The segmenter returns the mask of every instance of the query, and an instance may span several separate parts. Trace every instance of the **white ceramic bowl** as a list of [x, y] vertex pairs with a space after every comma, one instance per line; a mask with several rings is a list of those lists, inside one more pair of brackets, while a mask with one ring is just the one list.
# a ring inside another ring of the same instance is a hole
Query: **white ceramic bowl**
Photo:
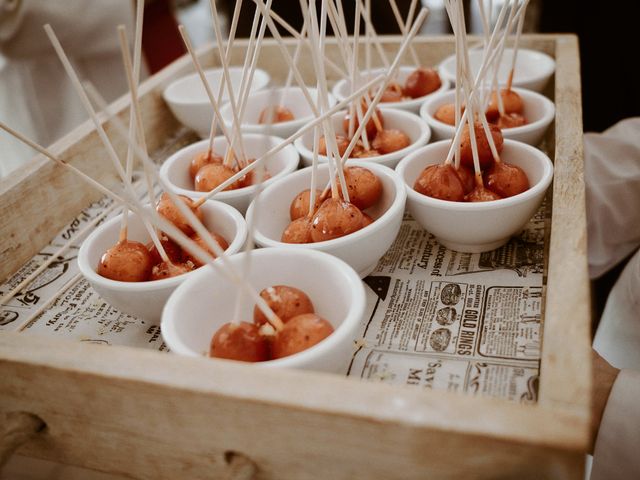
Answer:
[[[504, 138], [523, 142], [535, 146], [541, 142], [548, 128], [555, 116], [555, 105], [546, 97], [534, 91], [518, 88], [513, 88], [522, 98], [524, 105], [524, 110], [523, 114], [529, 123], [519, 127], [501, 129]], [[448, 91], [432, 97], [425, 101], [420, 110], [420, 115], [432, 129], [434, 140], [450, 139], [454, 137], [455, 133], [454, 127], [438, 120], [434, 116], [437, 110], [441, 105], [455, 102], [455, 91]]]
[[[266, 367], [295, 368], [344, 374], [354, 351], [354, 344], [365, 311], [365, 293], [363, 285], [356, 273], [343, 261], [321, 252], [284, 248], [253, 251], [248, 279], [257, 292], [272, 285], [291, 285], [304, 291], [311, 299], [316, 313], [331, 323], [335, 331], [321, 342], [306, 350], [281, 359], [260, 362], [255, 365]], [[237, 287], [212, 267], [205, 267], [196, 272], [175, 291], [167, 303], [162, 316], [161, 330], [164, 340], [172, 352], [190, 356], [206, 355], [212, 337], [219, 327], [233, 319]], [[253, 316], [254, 302], [248, 301], [242, 307], [241, 318], [251, 323]], [[230, 257], [230, 262], [239, 268], [246, 252]]]
[[[427, 95], [413, 99], [397, 102], [384, 102], [379, 103], [379, 108], [406, 110], [417, 114], [421, 105], [426, 99], [435, 94], [450, 89], [450, 82], [440, 74], [441, 80], [441, 87]], [[351, 83], [349, 79], [342, 79], [336, 83], [332, 91], [333, 94], [338, 101], [342, 101], [351, 94]], [[407, 78], [417, 67], [409, 66], [399, 68], [395, 78], [397, 82], [403, 85]], [[386, 69], [380, 68], [371, 70], [371, 74], [367, 77], [367, 70], [362, 72], [363, 78], [363, 82], [374, 78], [381, 73], [386, 73]]]
[[[209, 134], [214, 112], [199, 75], [195, 72], [174, 81], [164, 89], [163, 98], [176, 118], [184, 125], [196, 131], [201, 138], [207, 138]], [[217, 68], [205, 70], [205, 74], [213, 93], [217, 97], [221, 80], [223, 76], [223, 69]], [[256, 69], [251, 85], [250, 90], [255, 91], [262, 90], [270, 83], [270, 75], [262, 69]], [[230, 67], [229, 72], [236, 97], [239, 92], [243, 69], [242, 67]], [[226, 87], [222, 104], [229, 99]]]
[[[384, 121], [384, 129], [399, 129], [409, 136], [411, 143], [406, 148], [384, 155], [357, 159], [361, 161], [379, 164], [394, 168], [399, 161], [411, 152], [428, 143], [431, 136], [430, 127], [419, 117], [412, 113], [400, 110], [386, 109], [380, 111]], [[306, 167], [313, 164], [313, 141], [314, 133], [312, 129], [297, 139], [294, 143], [302, 158], [302, 162]], [[343, 127], [343, 120], [347, 110], [335, 113], [331, 118], [337, 135], [348, 136]], [[319, 162], [327, 163], [327, 156], [319, 156]]]
[[553, 166], [549, 158], [541, 151], [527, 144], [510, 140], [505, 140], [501, 158], [507, 163], [516, 165], [524, 170], [530, 182], [530, 189], [515, 196], [495, 201], [475, 203], [445, 201], [420, 194], [413, 189], [415, 181], [427, 165], [442, 163], [446, 157], [451, 141], [445, 140], [423, 147], [401, 161], [396, 170], [406, 187], [408, 196], [407, 204], [409, 212], [420, 225], [435, 236], [441, 244], [453, 250], [474, 253], [494, 250], [507, 242], [511, 236], [519, 233], [538, 209], [551, 182], [553, 174]]
[[[401, 179], [392, 169], [381, 165], [351, 160], [347, 164], [367, 168], [377, 175], [383, 185], [383, 194], [377, 205], [365, 210], [375, 221], [368, 226], [347, 236], [322, 242], [303, 244], [288, 244], [280, 241], [282, 233], [290, 222], [289, 209], [291, 202], [298, 193], [310, 187], [311, 167], [300, 170], [274, 183], [264, 190], [258, 198], [252, 202], [247, 213], [247, 220], [255, 214], [255, 243], [261, 247], [286, 247], [301, 250], [316, 250], [329, 253], [345, 261], [363, 278], [375, 268], [379, 260], [391, 246], [397, 235], [403, 218], [406, 195], [405, 189]], [[329, 180], [328, 166], [325, 164], [318, 167], [318, 185], [322, 190]]]
[[[555, 70], [555, 62], [553, 58], [546, 54], [538, 51], [519, 48], [517, 57], [513, 81], [513, 86], [532, 90], [540, 92], [544, 89]], [[446, 79], [455, 85], [456, 73], [456, 66], [455, 55], [451, 55], [440, 63], [439, 70], [441, 77]], [[513, 55], [513, 49], [505, 48], [498, 75], [498, 82], [503, 85], [506, 83], [511, 67]], [[470, 49], [469, 54], [469, 60], [474, 78], [482, 62], [483, 49]]]
[[[162, 308], [175, 288], [197, 272], [192, 272], [172, 278], [143, 282], [120, 282], [103, 277], [96, 272], [102, 254], [117, 242], [120, 228], [120, 215], [97, 228], [83, 243], [78, 254], [78, 263], [80, 271], [100, 296], [110, 304], [122, 312], [150, 321], [157, 321], [161, 318]], [[201, 207], [204, 217], [204, 225], [209, 229], [223, 236], [230, 243], [226, 253], [231, 254], [238, 252], [245, 243], [247, 235], [247, 226], [242, 216], [237, 210], [221, 202], [207, 201]], [[128, 238], [146, 244], [151, 241], [148, 233], [137, 215], [130, 212], [128, 224]]]
[[[200, 198], [207, 193], [195, 191], [194, 183], [189, 173], [189, 166], [192, 159], [197, 154], [205, 151], [208, 147], [208, 140], [204, 140], [188, 146], [175, 153], [166, 160], [160, 170], [160, 175], [170, 186], [174, 192], [193, 198]], [[296, 170], [299, 162], [299, 154], [293, 145], [287, 145], [284, 149], [267, 159], [265, 165], [271, 177], [263, 183], [266, 186]], [[245, 152], [249, 158], [257, 158], [261, 156], [274, 146], [278, 145], [285, 140], [277, 137], [258, 134], [243, 134]], [[233, 206], [244, 215], [258, 186], [254, 185], [248, 187], [227, 191], [222, 191], [215, 195], [215, 199]], [[214, 139], [214, 151], [219, 155], [224, 156], [227, 148], [227, 140], [221, 136]]]
[[[266, 89], [250, 94], [248, 100], [246, 109], [241, 124], [241, 132], [269, 134], [280, 137], [287, 138], [314, 119], [312, 111], [300, 87], [288, 87], [290, 88]], [[267, 125], [259, 123], [260, 116], [264, 109], [279, 104], [289, 109], [294, 116], [294, 120]], [[233, 113], [229, 102], [221, 108], [221, 113], [228, 129], [232, 129]], [[314, 88], [308, 88], [311, 98], [316, 101], [318, 91]], [[336, 102], [332, 95], [329, 95], [329, 106], [332, 107]]]

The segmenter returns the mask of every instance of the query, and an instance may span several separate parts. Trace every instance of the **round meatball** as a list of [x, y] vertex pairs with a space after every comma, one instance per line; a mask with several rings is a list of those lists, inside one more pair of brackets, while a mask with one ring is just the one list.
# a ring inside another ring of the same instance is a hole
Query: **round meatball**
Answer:
[[[309, 297], [302, 291], [294, 287], [283, 285], [277, 285], [263, 289], [259, 295], [264, 299], [268, 306], [283, 323], [287, 323], [292, 318], [299, 315], [309, 313], [314, 313], [314, 307]], [[254, 324], [261, 325], [269, 322], [263, 312], [256, 306], [254, 309]]]
[[190, 164], [189, 171], [191, 178], [195, 179], [197, 172], [204, 166], [212, 163], [221, 164], [223, 163], [223, 157], [216, 155], [211, 152], [206, 151], [198, 154], [192, 159]]
[[[209, 247], [207, 242], [198, 234], [194, 234], [191, 239], [194, 243], [207, 252], [213, 257], [216, 258], [217, 256], [213, 250]], [[223, 251], [227, 249], [229, 245], [225, 238], [218, 234], [210, 230], [210, 235], [212, 236], [214, 241], [218, 244]], [[199, 260], [196, 255], [191, 252], [187, 249], [185, 249], [185, 258], [191, 262], [196, 268], [205, 264]]]
[[378, 151], [382, 154], [388, 154], [402, 149], [408, 147], [411, 143], [410, 138], [402, 131], [395, 129], [382, 129], [376, 136], [371, 144], [372, 148]]
[[126, 282], [143, 282], [149, 279], [153, 265], [152, 257], [145, 245], [136, 241], [125, 240], [118, 243], [106, 251], [101, 258], [97, 268], [97, 273], [106, 278], [117, 281]]
[[312, 230], [311, 220], [305, 216], [294, 220], [287, 226], [283, 232], [281, 239], [283, 243], [301, 244], [312, 243], [313, 239], [311, 234]]
[[[290, 216], [291, 220], [295, 220], [299, 218], [303, 217], [309, 214], [310, 204], [310, 198], [311, 190], [307, 189], [301, 192], [295, 197], [290, 206]], [[316, 210], [318, 208], [321, 202], [319, 198], [322, 192], [321, 190], [317, 189], [316, 194], [314, 205]]]
[[[488, 141], [481, 123], [476, 121], [474, 124], [474, 131], [477, 145], [480, 168], [484, 169], [490, 166], [493, 162], [493, 156]], [[469, 126], [468, 124], [464, 126], [460, 146], [460, 154], [461, 164], [473, 168], [473, 156]], [[501, 152], [504, 140], [500, 130], [496, 125], [488, 124], [498, 153]]]
[[341, 237], [352, 233], [362, 228], [363, 224], [363, 216], [361, 211], [354, 205], [339, 199], [329, 198], [323, 203], [314, 216], [311, 223], [311, 237], [314, 242], [318, 242], [325, 241]]
[[[183, 216], [179, 209], [172, 201], [168, 194], [165, 191], [162, 195], [156, 209], [157, 213], [165, 218], [172, 223], [185, 234], [189, 236], [193, 234], [194, 230], [190, 223], [185, 216]], [[198, 220], [202, 223], [203, 215], [200, 208], [194, 206], [194, 201], [186, 196], [180, 195], [178, 196], [195, 215]]]
[[418, 98], [429, 94], [440, 88], [442, 84], [440, 77], [436, 70], [432, 68], [424, 68], [420, 67], [415, 70], [407, 77], [403, 90], [404, 95], [414, 98]]
[[382, 183], [378, 177], [370, 170], [363, 167], [355, 166], [345, 168], [344, 172], [347, 189], [349, 194], [350, 202], [361, 210], [369, 208], [377, 203], [382, 195], [383, 188]]
[[[221, 164], [214, 163], [203, 166], [196, 174], [194, 182], [196, 191], [203, 192], [209, 192], [223, 183], [235, 175], [236, 173], [231, 167]], [[241, 187], [241, 181], [236, 181], [224, 189], [226, 191], [236, 189]]]
[[291, 121], [295, 119], [293, 113], [287, 108], [283, 106], [272, 106], [264, 109], [261, 113], [259, 117], [259, 124], [275, 123], [279, 123]]
[[529, 189], [529, 182], [526, 174], [520, 167], [502, 162], [497, 162], [485, 173], [484, 177], [486, 188], [504, 198], [513, 196], [523, 192]]
[[329, 336], [334, 330], [331, 324], [326, 320], [312, 313], [295, 316], [289, 320], [281, 331], [277, 333], [272, 345], [272, 358], [275, 359], [281, 358], [301, 352], [317, 344]]
[[211, 341], [209, 355], [211, 357], [235, 360], [249, 362], [256, 362], [265, 361], [270, 359], [270, 350], [268, 338], [259, 333], [259, 327], [254, 324], [246, 322], [238, 323], [227, 323], [221, 326], [215, 333]]
[[501, 197], [495, 193], [481, 186], [477, 186], [474, 190], [465, 197], [465, 200], [469, 202], [485, 202], [490, 201], [499, 200]]
[[464, 187], [458, 175], [453, 167], [449, 164], [439, 164], [435, 165], [431, 165], [424, 169], [414, 184], [414, 190], [424, 195], [434, 198], [450, 201], [463, 201], [465, 193]]

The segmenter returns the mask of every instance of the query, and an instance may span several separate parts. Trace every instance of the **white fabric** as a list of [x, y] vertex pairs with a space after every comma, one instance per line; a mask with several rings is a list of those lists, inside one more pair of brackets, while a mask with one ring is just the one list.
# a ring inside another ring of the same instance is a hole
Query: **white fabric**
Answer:
[[[116, 26], [122, 24], [127, 26], [130, 40], [132, 39], [134, 4], [131, 0], [68, 0], [62, 1], [40, 0], [0, 0], [0, 53], [4, 55], [4, 62], [0, 59], [0, 120], [28, 135], [41, 144], [48, 145], [59, 139], [85, 120], [87, 116], [42, 27], [47, 23], [51, 24], [81, 78], [92, 82], [109, 102], [126, 92], [127, 87], [120, 54]], [[30, 159], [35, 154], [0, 132], [0, 174], [5, 175]]]
[[[628, 263], [613, 288], [609, 296], [595, 336], [593, 346], [609, 363], [618, 368], [626, 368], [640, 371], [640, 251], [638, 251]], [[637, 427], [640, 429], [640, 422]]]
[[[626, 257], [640, 246], [640, 118], [632, 118], [620, 122], [601, 134], [585, 134], [585, 178], [587, 190], [587, 213], [589, 232], [589, 263], [592, 276], [597, 277]], [[640, 272], [640, 250], [628, 263], [610, 293], [596, 333], [593, 346], [607, 361], [618, 368], [630, 368], [640, 371]]]
[[[621, 480], [640, 478], [640, 381], [640, 250], [631, 258], [610, 293], [594, 339], [594, 349], [615, 367], [634, 370], [622, 370], [615, 382], [606, 406], [596, 443], [590, 480]], [[640, 118], [632, 118], [620, 122], [601, 134], [586, 134], [584, 138], [585, 156], [585, 176], [587, 200], [589, 265], [592, 278], [597, 278], [636, 250], [640, 244]]]
[[586, 196], [587, 204], [589, 269], [592, 278], [597, 278], [633, 252], [640, 243], [640, 118], [631, 118], [620, 122], [601, 134], [588, 133], [584, 135]]
[[591, 480], [631, 480], [640, 479], [640, 407], [638, 401], [640, 397], [640, 373], [628, 370], [622, 370], [614, 384], [606, 406], [595, 446], [591, 476]]

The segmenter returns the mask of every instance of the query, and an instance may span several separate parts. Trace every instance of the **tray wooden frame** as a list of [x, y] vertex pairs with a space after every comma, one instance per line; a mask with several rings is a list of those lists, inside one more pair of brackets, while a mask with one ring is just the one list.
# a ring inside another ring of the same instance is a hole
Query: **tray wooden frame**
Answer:
[[[584, 456], [589, 440], [591, 377], [589, 287], [587, 268], [579, 61], [577, 38], [571, 35], [525, 35], [521, 45], [549, 53], [558, 61], [555, 77], [547, 92], [556, 101], [557, 115], [545, 141], [555, 163], [539, 398], [536, 406], [524, 406], [500, 400], [399, 387], [308, 372], [264, 370], [248, 365], [187, 358], [124, 347], [106, 348], [15, 333], [0, 333], [0, 412], [27, 411], [38, 415], [48, 424], [47, 430], [20, 450], [22, 454], [140, 478], [219, 478], [228, 469], [224, 452], [240, 452], [257, 463], [259, 479], [362, 478], [408, 479], [431, 478], [582, 478]], [[43, 247], [68, 220], [99, 195], [40, 155], [0, 184], [0, 278], [8, 277]], [[193, 70], [185, 56], [144, 82], [140, 89], [149, 151], [159, 150], [168, 135], [180, 128], [161, 98], [162, 89], [172, 80]], [[62, 158], [110, 183], [116, 179], [92, 126], [87, 122], [50, 147]], [[453, 51], [452, 37], [418, 38], [415, 43], [423, 64], [433, 65]], [[274, 43], [267, 40], [258, 65], [271, 73], [274, 84], [281, 84], [288, 71]], [[217, 65], [210, 46], [199, 51], [205, 65]], [[239, 65], [247, 43], [237, 42], [231, 63]], [[114, 102], [122, 118], [128, 117], [128, 99], [124, 97]], [[389, 53], [399, 44], [396, 36], [383, 39]], [[326, 53], [338, 62], [337, 46], [329, 41]], [[122, 152], [125, 145], [113, 134], [116, 149]], [[307, 80], [311, 83], [311, 71], [302, 67]], [[43, 205], [57, 206], [43, 212]]]

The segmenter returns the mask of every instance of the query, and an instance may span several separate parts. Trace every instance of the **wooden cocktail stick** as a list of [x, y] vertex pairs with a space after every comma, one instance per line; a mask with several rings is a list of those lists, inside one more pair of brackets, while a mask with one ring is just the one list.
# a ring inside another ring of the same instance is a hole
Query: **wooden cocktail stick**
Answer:
[[[427, 15], [427, 9], [422, 8], [413, 25], [410, 31], [403, 40], [401, 46], [396, 55], [386, 75], [384, 77], [384, 81], [378, 90], [368, 109], [354, 134], [347, 148], [342, 156], [340, 163], [340, 168], [343, 169], [347, 161], [357, 142], [359, 136], [374, 113], [384, 91], [391, 79], [395, 76], [401, 60], [410, 43], [417, 34], [419, 29], [422, 25]], [[321, 199], [326, 198], [327, 189], [324, 189]]]
[[0, 128], [8, 133], [23, 143], [37, 151], [57, 164], [61, 167], [69, 170], [102, 193], [109, 196], [115, 200], [118, 204], [122, 205], [126, 204], [125, 200], [120, 196], [116, 194], [74, 166], [60, 159], [48, 150], [7, 125], [4, 122], [0, 121]]
[[[106, 150], [109, 158], [123, 182], [125, 195], [131, 198], [135, 198], [136, 194], [130, 183], [126, 181], [126, 173], [123, 168], [113, 146], [110, 141], [89, 100], [76, 73], [53, 30], [49, 24], [45, 24], [44, 29], [52, 44], [71, 82], [85, 109], [89, 115]], [[151, 226], [148, 222], [143, 222], [153, 241], [157, 241], [157, 237]]]
[[[300, 32], [300, 38], [297, 42], [294, 53], [293, 58], [293, 64], [297, 67], [302, 48], [305, 44], [306, 26], [304, 24]], [[290, 70], [287, 75], [283, 91], [286, 93], [291, 86], [293, 79], [293, 72], [294, 71]], [[279, 103], [280, 106], [284, 106], [282, 97]]]
[[350, 73], [351, 57], [351, 53], [349, 50], [349, 35], [347, 34], [346, 25], [344, 18], [341, 18], [333, 0], [328, 1], [328, 17], [334, 32], [335, 37], [344, 65]]
[[[135, 33], [134, 44], [134, 60], [133, 73], [136, 84], [139, 80], [141, 49], [141, 43], [143, 23], [144, 0], [137, 0], [136, 5]], [[119, 238], [120, 242], [126, 241], [127, 237], [128, 217], [128, 209], [124, 209], [122, 216], [120, 233]], [[129, 148], [127, 151], [125, 172], [126, 174], [126, 181], [130, 181], [133, 168], [133, 153]], [[135, 138], [136, 132], [136, 124], [134, 110], [130, 107], [129, 118], [129, 133], [131, 137]], [[150, 195], [150, 204], [153, 200]], [[139, 133], [144, 137], [144, 132]]]
[[293, 75], [304, 96], [307, 103], [312, 111], [313, 115], [317, 117], [319, 114], [315, 101], [305, 83], [303, 78], [293, 60], [282, 37], [279, 32], [272, 18], [268, 15], [268, 11], [263, 0], [253, 0], [261, 11], [263, 17], [266, 21], [271, 33], [276, 41], [286, 63]]
[[[454, 35], [456, 54], [456, 75], [455, 106], [456, 112], [455, 129], [455, 133], [449, 153], [443, 164], [448, 165], [455, 159], [454, 166], [457, 170], [460, 166], [460, 148], [462, 137], [461, 135], [466, 121], [466, 116], [460, 114], [460, 106], [461, 101], [464, 96], [462, 78], [464, 77], [463, 70], [461, 38], [466, 35], [465, 30], [460, 30], [457, 18], [457, 11], [448, 0], [445, 0], [445, 7], [450, 20]], [[454, 155], [450, 154], [454, 151]]]
[[[296, 39], [299, 40], [301, 37], [300, 33], [274, 11], [270, 10], [268, 13], [268, 15], [286, 30], [291, 35]], [[347, 73], [336, 64], [332, 60], [325, 56], [324, 60], [325, 64], [331, 68], [337, 74], [342, 77], [346, 77]], [[257, 5], [259, 0], [253, 0]]]
[[[468, 75], [464, 75], [463, 84], [463, 92], [465, 99], [466, 109], [470, 112], [468, 118], [469, 132], [473, 161], [476, 185], [483, 188], [483, 182], [479, 159], [477, 140], [475, 133], [475, 107], [470, 97], [470, 90], [467, 88], [469, 81]], [[469, 73], [469, 62], [467, 48], [467, 38], [465, 29], [464, 14], [462, 3], [458, 0], [456, 3], [457, 10], [454, 16], [457, 23], [460, 34], [459, 43], [462, 50], [461, 54], [463, 58], [463, 62], [465, 66], [465, 71]]]
[[[383, 127], [377, 112], [374, 110], [372, 117], [371, 117], [374, 123], [376, 130], [379, 132], [383, 130]], [[369, 95], [369, 93], [368, 93], [363, 96], [363, 97], [367, 106], [367, 110], [370, 107], [372, 100]]]
[[109, 157], [122, 181], [124, 182], [125, 189], [129, 194], [133, 194], [131, 186], [126, 183], [126, 174], [114, 149], [92, 105], [83, 89], [80, 81], [73, 67], [67, 57], [58, 39], [50, 25], [46, 24], [44, 27], [45, 32], [49, 38], [71, 82], [83, 105], [90, 117], [105, 148]]
[[384, 75], [380, 75], [373, 79], [355, 92], [339, 102], [326, 112], [317, 117], [306, 125], [279, 144], [273, 147], [267, 152], [245, 167], [234, 175], [194, 202], [195, 207], [202, 205], [206, 200], [210, 199], [223, 190], [256, 168], [267, 158], [281, 151], [300, 137], [323, 122], [328, 117], [339, 111], [343, 108], [356, 97], [362, 94], [369, 89], [380, 84], [385, 79]]
[[[312, 0], [308, 6], [304, 0], [300, 2], [309, 33], [311, 52], [311, 58], [315, 68], [319, 86], [318, 97], [320, 108], [320, 113], [324, 113], [328, 108], [328, 90], [326, 84], [326, 77], [324, 73], [321, 50], [322, 51], [324, 40], [319, 28], [316, 15], [315, 2], [316, 1]], [[331, 117], [327, 117], [322, 123], [322, 127], [324, 131], [325, 144], [326, 148], [332, 195], [333, 199], [338, 199], [339, 195], [335, 172], [337, 168], [336, 158], [338, 150], [335, 134], [331, 121]], [[343, 172], [338, 171], [340, 177], [341, 189], [346, 202], [348, 202], [348, 193], [344, 179]], [[322, 14], [326, 13], [325, 6], [325, 0], [323, 0]]]
[[[353, 48], [352, 53], [351, 76], [351, 88], [352, 92], [356, 88], [358, 75], [357, 76], [358, 64], [359, 46], [360, 24], [360, 13], [362, 6], [360, 2], [356, 2], [356, 11], [354, 23]], [[360, 102], [360, 98], [356, 98], [350, 106], [350, 114], [348, 134], [349, 138], [353, 138], [354, 135], [356, 110], [356, 102]]]
[[[417, 5], [417, 0], [412, 0], [409, 10], [406, 23], [402, 18], [397, 5], [396, 0], [389, 0], [390, 5], [393, 11], [394, 16], [399, 27], [401, 35], [406, 35]], [[416, 67], [420, 67], [420, 62], [417, 54], [415, 49], [412, 44], [409, 49], [413, 62]]]
[[[227, 62], [230, 62], [231, 52], [235, 39], [239, 17], [243, 2], [243, 0], [237, 0], [235, 5], [225, 54]], [[210, 158], [213, 153], [213, 145], [217, 130], [217, 117], [214, 113], [212, 119], [209, 136], [209, 143], [207, 151], [207, 158]], [[225, 80], [224, 77], [220, 80], [220, 85], [218, 91], [217, 101], [219, 105], [223, 102], [225, 86]], [[254, 17], [254, 25], [252, 25], [252, 32], [251, 37], [253, 37], [253, 33], [258, 16], [257, 11]]]
[[[371, 18], [371, 14], [370, 10], [362, 9], [361, 14], [369, 33], [370, 40], [374, 45], [383, 64], [385, 68], [389, 67], [390, 63], [387, 55], [383, 48], [372, 21]], [[366, 0], [369, 9], [370, 7], [370, 0]], [[357, 0], [359, 4], [363, 0]]]
[[[79, 239], [95, 228], [97, 224], [101, 222], [117, 208], [120, 206], [116, 203], [109, 207], [102, 213], [90, 222], [72, 237], [68, 241], [52, 254], [33, 271], [28, 275], [19, 283], [15, 287], [0, 298], [0, 305], [8, 305], [8, 302], [13, 298], [32, 282], [53, 263], [59, 260], [60, 257]], [[125, 206], [123, 213], [128, 210]]]
[[466, 107], [466, 111], [470, 112], [467, 122], [468, 123], [470, 140], [471, 146], [476, 185], [483, 186], [482, 175], [479, 160], [477, 141], [475, 134], [474, 115], [474, 108], [472, 103], [467, 95], [467, 90], [463, 88], [463, 95], [465, 99]]
[[[134, 199], [130, 199], [129, 204], [137, 214], [146, 219], [156, 227], [165, 232], [183, 248], [193, 253], [197, 259], [214, 268], [218, 268], [228, 279], [247, 292], [277, 331], [283, 327], [282, 321], [277, 317], [251, 285], [239, 275], [236, 269], [229, 261], [228, 255], [212, 237], [210, 233], [189, 207], [173, 192], [153, 168], [153, 175], [178, 209], [198, 235], [205, 241], [207, 247], [214, 252], [215, 258], [195, 243], [172, 223], [157, 213], [155, 209], [146, 210]], [[131, 145], [136, 155], [144, 163], [153, 166], [153, 162], [143, 150], [137, 144], [130, 142], [126, 132], [126, 128], [91, 84], [86, 84], [86, 90], [105, 113], [117, 133]]]
[[[454, 28], [454, 32], [456, 55], [456, 72], [455, 95], [455, 100], [454, 104], [455, 112], [455, 129], [459, 129], [461, 124], [460, 119], [461, 99], [462, 79], [461, 81], [462, 73], [462, 54], [460, 46], [460, 36], [465, 34], [463, 30], [462, 33], [458, 28]], [[460, 168], [460, 138], [455, 147], [454, 164], [456, 170]], [[453, 15], [455, 19], [455, 12], [448, 3], [444, 3], [449, 15]], [[452, 20], [452, 26], [454, 23]]]
[[[215, 0], [210, 0], [210, 8], [212, 15], [217, 48], [218, 56], [225, 81], [226, 88], [228, 93], [228, 102], [232, 115], [231, 132], [231, 136], [225, 157], [224, 164], [229, 166], [234, 155], [238, 163], [239, 169], [245, 165], [246, 155], [242, 138], [240, 119], [238, 112], [238, 99], [235, 94], [234, 87], [230, 77], [229, 68], [226, 56], [223, 51], [224, 40], [222, 39], [221, 26], [218, 15]], [[238, 158], [235, 148], [236, 144], [240, 147], [240, 158]], [[224, 121], [221, 117], [220, 122]]]
[[[506, 2], [501, 10], [489, 43], [488, 54], [484, 58], [479, 70], [476, 76], [473, 88], [470, 97], [470, 101], [475, 101], [479, 91], [478, 87], [487, 70], [498, 54], [498, 48], [494, 48], [498, 37], [498, 32], [505, 15], [507, 3]], [[456, 142], [461, 138], [463, 128], [458, 128], [455, 135], [445, 163], [450, 163], [453, 157], [456, 146]], [[465, 108], [461, 118], [461, 124], [462, 126], [468, 117], [468, 112]], [[519, 11], [516, 17], [523, 12]], [[504, 35], [501, 40], [504, 41]]]
[[[371, 150], [366, 127], [362, 131], [360, 139], [361, 137], [363, 144], [363, 145], [366, 150]], [[356, 115], [358, 119], [358, 122], [362, 122], [363, 117], [362, 106], [362, 105], [360, 101], [358, 101], [355, 106]]]
[[198, 74], [205, 89], [205, 91], [214, 110], [214, 113], [218, 118], [222, 132], [226, 139], [227, 139], [228, 145], [231, 145], [231, 136], [223, 120], [223, 118], [220, 112], [219, 105], [214, 97], [209, 83], [206, 77], [187, 33], [183, 25], [179, 25], [179, 30], [186, 48], [191, 57], [194, 68]]
[[317, 192], [317, 172], [319, 160], [318, 157], [319, 143], [320, 133], [318, 127], [314, 131], [313, 151], [312, 162], [310, 193], [309, 210], [307, 215], [309, 219], [314, 215], [315, 211], [315, 207]]
[[[229, 146], [231, 150], [235, 150], [236, 142], [239, 147], [241, 155], [240, 167], [244, 166], [247, 159], [242, 136], [240, 119], [238, 106], [239, 98], [236, 97], [233, 84], [230, 77], [228, 61], [226, 56], [223, 52], [222, 47], [224, 43], [221, 32], [222, 28], [217, 9], [215, 0], [210, 0], [210, 4], [214, 25], [218, 53], [223, 72], [226, 82], [229, 95], [229, 103], [233, 118], [233, 134], [231, 142]], [[257, 50], [259, 51], [261, 40], [259, 36]], [[264, 21], [261, 30], [261, 35], [264, 35]], [[250, 89], [245, 93], [248, 95]], [[270, 2], [273, 0], [267, 0]]]
[[[261, 23], [251, 60], [250, 65], [248, 69], [244, 68], [241, 84], [241, 88], [238, 100], [239, 122], [243, 118], [245, 113], [251, 91], [251, 86], [257, 65], [257, 61], [261, 51], [266, 29], [267, 22], [265, 18]], [[240, 123], [237, 130], [237, 141], [241, 141], [242, 132]], [[269, 11], [271, 8], [271, 4], [272, 0], [268, 0], [266, 7]], [[247, 159], [245, 158], [241, 164], [241, 167], [246, 166]], [[249, 54], [247, 51], [247, 57]]]
[[511, 29], [512, 22], [516, 11], [517, 3], [515, 0], [512, 4], [506, 26], [503, 33], [504, 37], [503, 41], [500, 42], [498, 49], [499, 53], [495, 61], [495, 65], [492, 84], [495, 88], [496, 100], [500, 116], [505, 115], [504, 103], [502, 97], [498, 80], [498, 76], [506, 44], [506, 39], [508, 36]]
[[[371, 33], [369, 27], [370, 23], [365, 21], [365, 68], [367, 72], [370, 72], [372, 67], [371, 58], [371, 38], [370, 40]], [[365, 0], [365, 7], [364, 14], [368, 15], [370, 11], [370, 0]]]
[[[136, 129], [139, 134], [140, 147], [146, 154], [147, 150], [146, 142], [144, 138], [144, 130], [138, 96], [137, 89], [137, 83], [135, 79], [128, 48], [128, 42], [125, 28], [121, 25], [118, 29], [121, 51], [122, 52], [128, 86], [130, 91], [131, 101], [130, 107], [133, 111], [136, 124]], [[151, 239], [159, 254], [163, 262], [165, 262], [169, 265], [173, 264], [163, 246], [156, 231], [152, 229], [150, 232]], [[150, 189], [149, 196], [151, 200], [150, 204], [154, 205], [153, 196], [153, 180], [149, 171], [149, 168], [143, 165], [147, 182], [147, 188]], [[136, 138], [131, 138], [131, 145], [136, 142]], [[128, 149], [133, 157], [133, 152], [130, 146]]]
[[523, 13], [520, 17], [518, 21], [516, 35], [514, 41], [512, 56], [512, 63], [508, 78], [506, 85], [506, 90], [510, 92], [512, 85], [513, 77], [515, 69], [516, 63], [519, 47], [519, 42], [521, 34], [523, 29], [524, 21], [529, 0], [524, 0], [523, 8], [525, 9]]
[[[487, 121], [485, 113], [480, 104], [480, 97], [477, 97], [478, 101], [474, 104], [474, 110], [475, 114], [472, 118], [479, 118], [485, 135], [487, 139], [493, 159], [496, 163], [500, 163], [501, 161], [495, 142]], [[465, 71], [470, 73], [470, 63], [468, 51], [468, 45], [466, 33], [461, 40], [462, 59]], [[465, 91], [465, 95], [468, 97], [471, 90], [469, 75], [464, 75], [462, 81]], [[464, 20], [464, 13], [463, 12], [458, 14], [458, 28], [463, 31], [465, 23]]]

